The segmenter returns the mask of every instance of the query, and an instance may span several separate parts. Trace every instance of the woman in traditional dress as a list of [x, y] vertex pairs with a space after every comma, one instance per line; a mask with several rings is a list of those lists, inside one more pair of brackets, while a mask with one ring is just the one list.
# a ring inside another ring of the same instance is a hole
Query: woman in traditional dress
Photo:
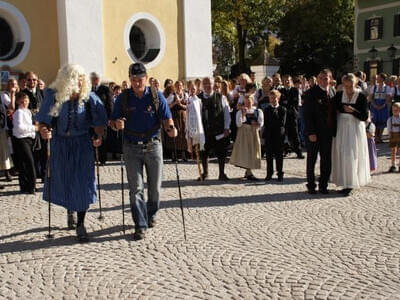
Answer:
[[[7, 126], [7, 112], [5, 107], [3, 103], [1, 101], [0, 104], [0, 171], [4, 171], [6, 174], [6, 180], [8, 181], [12, 181], [9, 171], [12, 167], [12, 163], [8, 141]], [[0, 185], [0, 189], [4, 189], [4, 186]]]
[[[36, 118], [40, 125], [40, 133], [44, 139], [51, 139], [50, 174], [50, 182], [45, 181], [43, 199], [64, 207], [68, 210], [68, 227], [73, 229], [74, 223], [72, 212], [76, 211], [78, 216], [76, 231], [79, 242], [87, 242], [88, 236], [84, 224], [85, 215], [90, 205], [96, 201], [96, 192], [93, 147], [101, 146], [102, 138], [107, 121], [106, 111], [101, 101], [95, 94], [90, 92], [89, 80], [83, 68], [77, 65], [65, 65], [59, 70], [55, 81], [46, 92], [44, 101]], [[49, 184], [51, 185], [51, 195], [48, 194]]]
[[230, 164], [246, 169], [245, 175], [244, 177], [249, 180], [259, 180], [252, 174], [252, 169], [261, 169], [261, 146], [259, 132], [260, 129], [263, 125], [264, 119], [262, 110], [258, 109], [254, 106], [254, 98], [252, 95], [246, 94], [244, 99], [244, 103], [240, 110], [236, 113], [236, 124], [238, 128], [237, 136], [235, 142], [230, 160]]
[[371, 179], [367, 138], [366, 133], [365, 122], [368, 118], [368, 114], [367, 99], [362, 93], [360, 89], [356, 88], [357, 80], [354, 74], [349, 73], [342, 77], [343, 91], [337, 93], [333, 100], [335, 101], [337, 112], [337, 128], [336, 137], [333, 138], [332, 151], [332, 166], [331, 181], [337, 185], [344, 188], [341, 192], [346, 196], [350, 195], [353, 189], [363, 186], [369, 183]]
[[186, 156], [187, 147], [186, 134], [186, 108], [188, 96], [185, 92], [183, 88], [183, 84], [180, 80], [174, 83], [174, 89], [167, 87], [164, 93], [164, 95], [166, 98], [173, 117], [173, 120], [178, 132], [178, 136], [175, 138], [166, 137], [166, 146], [168, 150], [172, 152], [172, 157], [174, 162], [179, 157], [175, 157], [175, 142], [176, 144], [177, 155], [180, 151], [183, 161], [187, 161]]
[[372, 120], [376, 127], [376, 143], [382, 143], [382, 134], [387, 123], [387, 119], [389, 118], [389, 112], [390, 106], [388, 105], [391, 101], [392, 88], [384, 83], [388, 75], [383, 73], [379, 73], [376, 80], [377, 84], [371, 88], [370, 100], [371, 104], [370, 108], [372, 115]]

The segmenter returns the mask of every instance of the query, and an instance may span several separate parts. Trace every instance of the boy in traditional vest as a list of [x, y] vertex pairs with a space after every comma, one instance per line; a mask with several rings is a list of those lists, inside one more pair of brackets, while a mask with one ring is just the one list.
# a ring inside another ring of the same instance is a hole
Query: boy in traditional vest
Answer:
[[[387, 130], [390, 138], [389, 141], [389, 146], [391, 149], [391, 160], [392, 164], [389, 170], [389, 172], [395, 172], [396, 170], [395, 162], [396, 160], [396, 153], [398, 153], [399, 157], [399, 167], [400, 165], [400, 103], [397, 102], [393, 104], [392, 108], [393, 116], [388, 119], [387, 124]], [[399, 170], [400, 172], [400, 167]]]

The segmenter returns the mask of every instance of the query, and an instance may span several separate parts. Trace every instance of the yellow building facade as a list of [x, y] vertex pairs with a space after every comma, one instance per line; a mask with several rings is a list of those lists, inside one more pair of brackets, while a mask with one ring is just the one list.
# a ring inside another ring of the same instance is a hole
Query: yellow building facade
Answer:
[[34, 71], [48, 83], [53, 81], [60, 66], [66, 63], [76, 63], [82, 65], [88, 73], [94, 71], [102, 75], [105, 79], [119, 83], [128, 79], [127, 74], [128, 66], [133, 62], [141, 62], [146, 65], [149, 75], [157, 78], [162, 81], [167, 78], [175, 79], [187, 79], [212, 75], [211, 0], [47, 0], [0, 0], [0, 69], [16, 72]]

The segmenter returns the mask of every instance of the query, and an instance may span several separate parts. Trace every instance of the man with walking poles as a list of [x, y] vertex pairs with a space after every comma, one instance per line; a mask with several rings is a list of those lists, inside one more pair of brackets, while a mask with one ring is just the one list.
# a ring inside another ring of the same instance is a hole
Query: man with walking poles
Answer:
[[[110, 126], [115, 130], [121, 131], [123, 135], [123, 150], [129, 188], [129, 193], [132, 216], [135, 226], [134, 240], [144, 239], [147, 228], [156, 226], [156, 215], [160, 205], [160, 194], [161, 188], [163, 160], [161, 139], [160, 134], [163, 126], [167, 135], [171, 137], [177, 137], [177, 131], [174, 125], [170, 111], [166, 100], [161, 92], [157, 92], [146, 85], [148, 78], [147, 72], [143, 64], [139, 63], [130, 64], [129, 71], [129, 76], [131, 84], [131, 88], [124, 91], [116, 100], [111, 117]], [[144, 193], [143, 166], [146, 168], [148, 191], [148, 199], [146, 204]]]

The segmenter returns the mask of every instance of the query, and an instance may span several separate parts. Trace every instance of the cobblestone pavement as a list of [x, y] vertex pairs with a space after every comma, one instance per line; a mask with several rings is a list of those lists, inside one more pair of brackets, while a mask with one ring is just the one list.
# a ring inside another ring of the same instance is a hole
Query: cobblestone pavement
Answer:
[[[379, 146], [379, 170], [370, 185], [345, 198], [336, 193], [311, 195], [305, 194], [305, 160], [285, 159], [285, 179], [283, 183], [276, 181], [250, 183], [242, 179], [244, 171], [228, 164], [226, 172], [232, 180], [222, 184], [217, 181], [217, 167], [215, 163], [211, 165], [210, 178], [205, 184], [196, 181], [197, 167], [193, 162], [179, 165], [185, 209], [188, 240], [184, 242], [176, 181], [175, 165], [167, 162], [165, 166], [161, 208], [157, 227], [150, 229], [144, 241], [132, 241], [133, 226], [128, 206], [126, 209], [127, 233], [122, 235], [120, 168], [118, 162], [112, 162], [101, 168], [102, 194], [105, 221], [98, 220], [98, 204], [92, 205], [86, 223], [91, 239], [89, 244], [77, 244], [74, 231], [66, 230], [66, 211], [53, 205], [53, 225], [55, 240], [47, 240], [45, 236], [47, 228], [47, 204], [41, 200], [41, 191], [35, 195], [22, 195], [17, 193], [17, 180], [7, 185], [0, 197], [0, 298], [9, 299], [263, 299], [400, 299], [400, 173], [386, 174], [389, 165], [387, 144]], [[260, 178], [265, 178], [265, 162], [262, 169], [254, 172]], [[124, 196], [128, 203], [128, 190]]]

